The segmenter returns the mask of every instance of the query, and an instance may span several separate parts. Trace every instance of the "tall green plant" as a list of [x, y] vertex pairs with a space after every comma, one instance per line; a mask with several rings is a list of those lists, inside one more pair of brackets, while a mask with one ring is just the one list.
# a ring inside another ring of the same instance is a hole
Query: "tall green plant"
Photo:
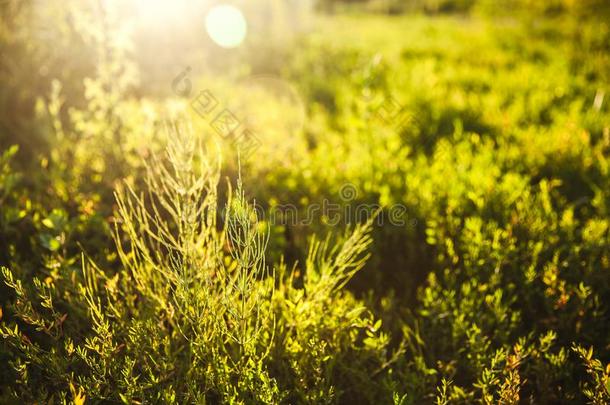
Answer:
[[138, 401], [202, 403], [206, 400], [247, 403], [274, 403], [282, 400], [335, 402], [340, 398], [354, 396], [353, 387], [368, 386], [367, 395], [375, 395], [368, 375], [384, 376], [387, 370], [386, 353], [389, 337], [379, 332], [380, 325], [363, 305], [341, 289], [365, 263], [371, 222], [359, 226], [332, 245], [330, 237], [321, 242], [313, 240], [305, 268], [288, 273], [282, 263], [279, 279], [264, 260], [269, 233], [246, 198], [240, 178], [234, 193], [229, 189], [223, 211], [218, 210], [220, 163], [204, 153], [199, 140], [181, 126], [172, 125], [165, 155], [146, 162], [147, 174], [141, 185], [126, 180], [116, 191], [115, 238], [121, 269], [116, 273], [104, 270], [83, 255], [81, 271], [64, 269], [54, 278], [23, 283], [4, 267], [3, 279], [16, 298], [10, 312], [10, 322], [0, 324], [0, 334], [11, 349], [11, 363], [17, 383], [10, 386], [9, 395], [35, 401], [91, 399], [127, 403]]

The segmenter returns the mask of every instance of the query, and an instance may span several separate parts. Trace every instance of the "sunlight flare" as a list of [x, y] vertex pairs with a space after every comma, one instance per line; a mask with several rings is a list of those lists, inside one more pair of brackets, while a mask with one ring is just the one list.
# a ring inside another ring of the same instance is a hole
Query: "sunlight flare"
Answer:
[[207, 32], [212, 40], [218, 45], [224, 48], [234, 48], [239, 46], [245, 39], [247, 31], [247, 24], [244, 16], [240, 9], [234, 6], [223, 4], [211, 8], [207, 14], [205, 23]]

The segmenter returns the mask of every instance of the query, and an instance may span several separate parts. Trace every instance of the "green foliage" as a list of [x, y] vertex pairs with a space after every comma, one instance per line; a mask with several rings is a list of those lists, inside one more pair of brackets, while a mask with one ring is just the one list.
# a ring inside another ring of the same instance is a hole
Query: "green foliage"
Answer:
[[576, 352], [584, 364], [587, 373], [592, 381], [592, 384], [588, 382], [584, 384], [583, 393], [587, 398], [589, 403], [594, 404], [604, 404], [610, 402], [610, 364], [604, 368], [600, 360], [593, 358], [593, 349], [591, 348], [587, 350], [581, 346], [575, 345], [571, 348]]
[[[469, 18], [444, 16], [338, 15], [320, 18], [317, 31], [298, 39], [269, 62], [281, 80], [294, 84], [305, 114], [301, 129], [290, 125], [299, 107], [234, 84], [246, 71], [264, 68], [261, 55], [274, 55], [274, 50], [249, 49], [236, 76], [190, 78], [194, 89], [199, 80], [241, 120], [263, 122], [260, 149], [242, 160], [229, 140], [214, 135], [210, 122], [191, 111], [188, 100], [149, 94], [142, 61], [133, 56], [130, 36], [112, 3], [72, 3], [64, 9], [15, 1], [2, 3], [0, 48], [16, 61], [38, 64], [43, 74], [1, 63], [0, 194], [0, 365], [0, 402], [87, 403], [344, 403], [442, 404], [609, 403], [610, 201], [609, 29], [599, 1], [501, 2], [514, 11], [509, 20], [497, 1], [426, 1], [409, 4], [425, 12], [470, 11]], [[330, 232], [329, 217], [309, 210], [327, 200], [352, 209], [361, 204], [382, 208], [368, 222], [342, 218], [344, 233]], [[27, 19], [33, 9], [43, 21], [56, 20], [47, 33], [57, 44], [52, 53]], [[300, 223], [277, 223], [268, 214], [273, 208], [294, 204]], [[405, 206], [406, 222], [401, 227], [388, 222], [389, 205]], [[407, 8], [404, 2], [382, 2], [391, 14]], [[167, 117], [181, 116], [190, 124], [161, 125]], [[346, 183], [356, 190], [352, 199], [341, 194]]]
[[[363, 253], [370, 241], [369, 224], [357, 227], [342, 243], [329, 250], [329, 241], [313, 242], [301, 288], [294, 285], [294, 271], [287, 276], [285, 266], [278, 281], [265, 264], [266, 234], [246, 200], [240, 182], [235, 195], [228, 198], [224, 224], [217, 226], [219, 166], [209, 161], [197, 148], [191, 133], [171, 133], [166, 159], [154, 159], [147, 172], [146, 189], [137, 193], [129, 183], [117, 192], [116, 244], [121, 267], [112, 277], [83, 255], [81, 271], [66, 272], [44, 282], [35, 277], [29, 289], [7, 269], [3, 269], [4, 282], [16, 296], [10, 311], [15, 321], [2, 325], [1, 334], [12, 353], [10, 362], [17, 380], [7, 394], [34, 401], [67, 400], [69, 391], [99, 401], [204, 402], [208, 400], [267, 403], [289, 398], [302, 401], [331, 401], [345, 395], [364, 374], [347, 354], [355, 350], [364, 352], [360, 367], [377, 368], [382, 364], [388, 339], [364, 307], [354, 307], [351, 295], [341, 292], [343, 286], [364, 263]], [[47, 226], [55, 228], [62, 217], [53, 216], [42, 221]]]

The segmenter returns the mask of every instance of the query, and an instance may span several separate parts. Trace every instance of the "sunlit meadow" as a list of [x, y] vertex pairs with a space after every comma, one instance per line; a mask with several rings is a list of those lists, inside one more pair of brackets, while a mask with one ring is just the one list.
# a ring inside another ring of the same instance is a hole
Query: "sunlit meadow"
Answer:
[[149, 404], [609, 404], [610, 398], [610, 6], [606, 0], [195, 0], [69, 0], [62, 2], [3, 0], [0, 9], [0, 403]]

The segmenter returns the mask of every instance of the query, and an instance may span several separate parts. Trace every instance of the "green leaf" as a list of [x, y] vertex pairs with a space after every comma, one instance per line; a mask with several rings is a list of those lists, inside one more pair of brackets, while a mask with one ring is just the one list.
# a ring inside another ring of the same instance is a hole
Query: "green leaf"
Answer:
[[58, 250], [61, 246], [61, 244], [59, 240], [52, 235], [44, 233], [46, 234], [40, 234], [39, 238], [43, 247], [53, 252]]

